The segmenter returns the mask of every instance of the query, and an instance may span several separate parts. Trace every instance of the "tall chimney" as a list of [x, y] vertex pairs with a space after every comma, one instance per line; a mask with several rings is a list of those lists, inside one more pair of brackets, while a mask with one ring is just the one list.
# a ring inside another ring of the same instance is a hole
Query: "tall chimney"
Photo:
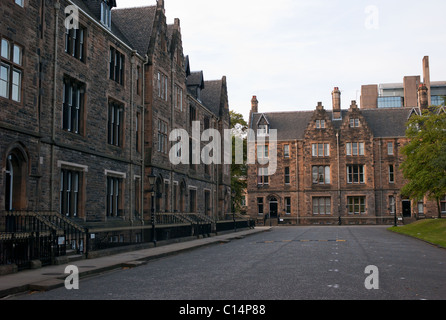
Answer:
[[335, 87], [332, 93], [333, 107], [333, 119], [341, 119], [341, 92], [338, 87]]
[[430, 75], [429, 56], [425, 56], [423, 59], [423, 77], [424, 77], [423, 81], [428, 91], [427, 93], [428, 103], [429, 107], [432, 103], [431, 98], [431, 88]]
[[428, 89], [426, 85], [421, 83], [418, 89], [418, 105], [422, 111], [427, 109], [429, 105], [428, 96]]
[[253, 113], [258, 113], [258, 101], [256, 96], [253, 96], [252, 100], [251, 101], [252, 106], [251, 111]]

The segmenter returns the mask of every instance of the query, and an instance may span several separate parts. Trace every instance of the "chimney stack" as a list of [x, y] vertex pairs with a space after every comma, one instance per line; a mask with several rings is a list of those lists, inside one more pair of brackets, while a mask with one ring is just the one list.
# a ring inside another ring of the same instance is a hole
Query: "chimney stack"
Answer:
[[251, 111], [253, 113], [258, 113], [258, 101], [256, 96], [253, 96], [252, 100], [251, 101], [252, 106]]
[[422, 111], [428, 108], [429, 104], [428, 95], [428, 89], [426, 85], [421, 83], [418, 89], [418, 105]]
[[423, 59], [423, 81], [428, 91], [428, 95], [427, 96], [428, 100], [428, 104], [429, 106], [432, 104], [431, 99], [431, 90], [430, 71], [429, 60], [429, 56], [425, 56]]
[[338, 87], [335, 87], [332, 93], [333, 107], [333, 119], [341, 119], [341, 92]]

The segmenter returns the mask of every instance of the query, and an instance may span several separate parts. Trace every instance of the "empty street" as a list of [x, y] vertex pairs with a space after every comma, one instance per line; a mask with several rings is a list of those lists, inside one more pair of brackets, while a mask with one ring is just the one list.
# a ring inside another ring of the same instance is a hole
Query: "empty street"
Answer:
[[79, 290], [69, 290], [62, 288], [48, 292], [22, 295], [15, 299], [52, 300], [260, 300], [342, 300], [346, 299], [363, 300], [433, 300], [446, 299], [446, 250], [439, 248], [418, 240], [392, 233], [382, 226], [362, 227], [345, 226], [337, 227], [313, 227], [284, 227], [233, 241], [203, 248], [154, 261], [137, 268], [113, 271], [107, 274], [80, 280]]

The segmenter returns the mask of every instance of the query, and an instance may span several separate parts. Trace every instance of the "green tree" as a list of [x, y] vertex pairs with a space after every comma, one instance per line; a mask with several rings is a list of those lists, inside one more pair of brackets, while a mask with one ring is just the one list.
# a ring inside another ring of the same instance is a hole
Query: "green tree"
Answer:
[[[231, 188], [235, 195], [233, 202], [233, 207], [236, 211], [240, 211], [242, 207], [242, 199], [247, 187], [247, 143], [246, 132], [248, 128], [248, 124], [244, 119], [242, 114], [230, 111], [231, 126], [232, 134], [232, 153], [231, 176]], [[243, 146], [243, 163], [236, 163], [236, 154], [235, 150], [236, 146], [236, 139], [241, 140], [240, 142]]]
[[421, 115], [412, 116], [408, 124], [406, 134], [410, 141], [407, 145], [403, 147], [402, 151], [406, 158], [402, 165], [402, 170], [404, 177], [409, 181], [401, 190], [403, 196], [407, 196], [414, 200], [419, 201], [426, 195], [430, 199], [436, 201], [438, 210], [438, 217], [441, 218], [440, 199], [445, 196], [446, 192], [446, 113], [437, 111], [440, 109], [432, 107]]

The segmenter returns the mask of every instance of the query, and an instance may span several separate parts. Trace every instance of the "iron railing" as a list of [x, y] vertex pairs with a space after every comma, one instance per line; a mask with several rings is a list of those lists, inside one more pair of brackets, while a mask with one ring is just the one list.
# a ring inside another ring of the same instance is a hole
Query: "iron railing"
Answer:
[[0, 265], [16, 264], [19, 270], [28, 268], [33, 260], [40, 260], [43, 266], [54, 263], [54, 258], [66, 255], [68, 247], [78, 252], [82, 252], [85, 233], [82, 228], [78, 226], [67, 218], [57, 213], [47, 212], [25, 211], [8, 211], [0, 214], [4, 226], [0, 233]]

